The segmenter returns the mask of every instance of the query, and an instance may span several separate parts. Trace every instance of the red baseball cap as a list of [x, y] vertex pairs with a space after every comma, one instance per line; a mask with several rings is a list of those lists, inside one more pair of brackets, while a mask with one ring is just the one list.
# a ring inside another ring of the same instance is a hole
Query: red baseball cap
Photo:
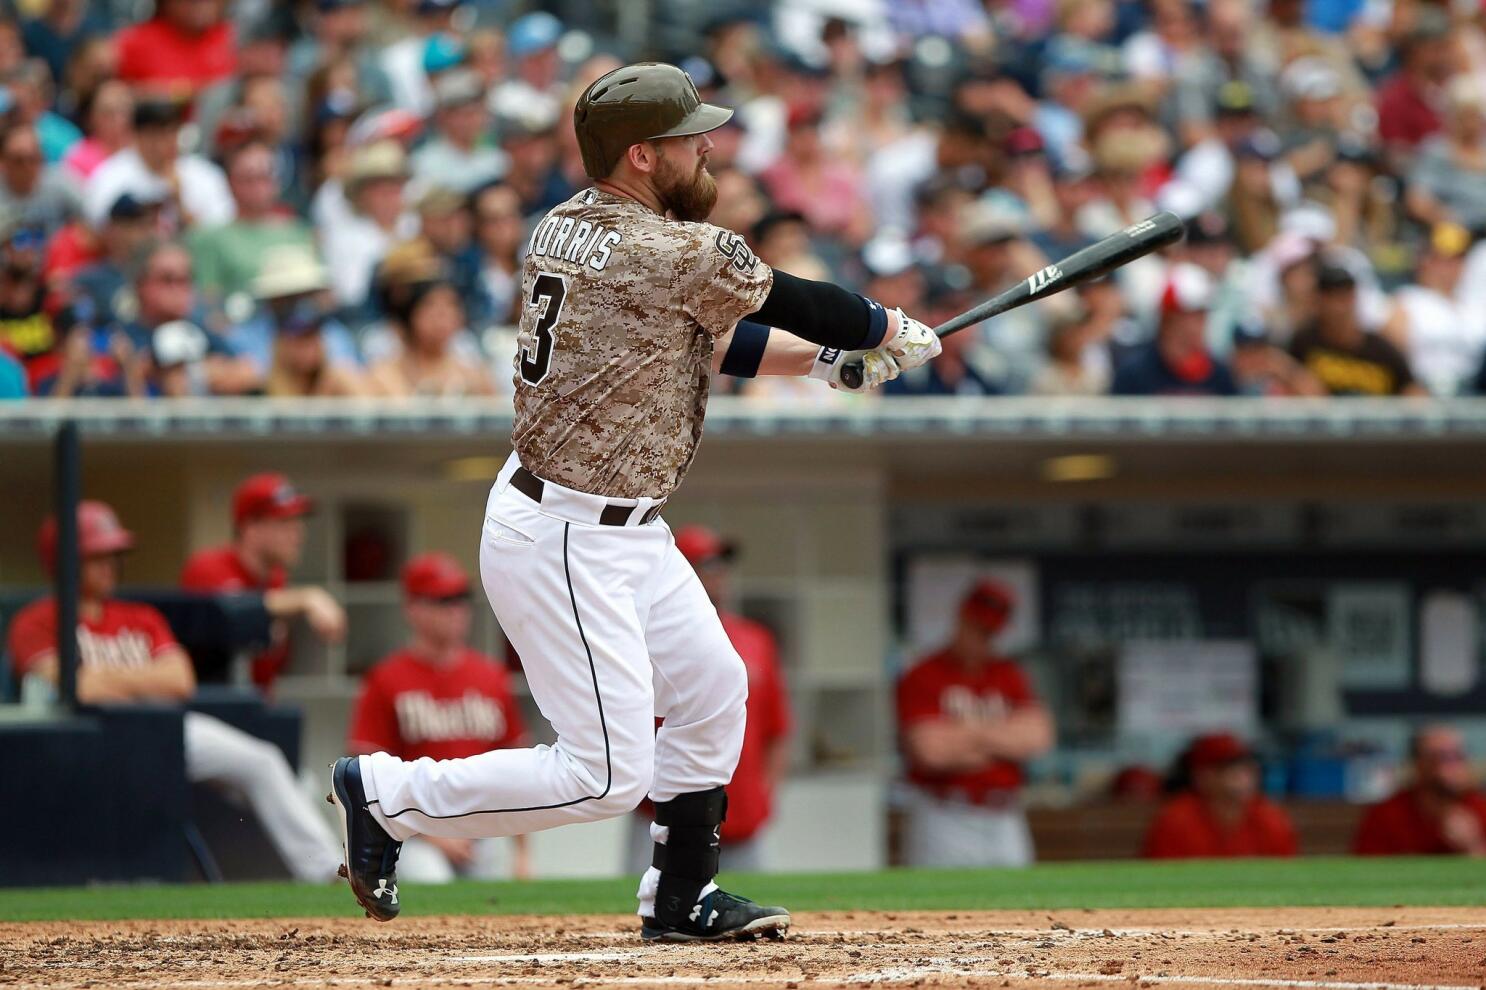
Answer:
[[1214, 302], [1216, 290], [1213, 280], [1206, 270], [1192, 263], [1180, 263], [1172, 267], [1161, 297], [1160, 308], [1162, 313], [1192, 313], [1205, 312], [1211, 308]]
[[982, 579], [973, 586], [961, 602], [960, 617], [974, 622], [992, 632], [996, 632], [1005, 627], [1016, 604], [1013, 591], [1001, 582], [989, 579]]
[[263, 518], [274, 518], [278, 519], [298, 517], [313, 511], [315, 501], [297, 491], [286, 476], [276, 473], [263, 473], [249, 477], [239, 484], [233, 495], [233, 516], [235, 526], [240, 527], [247, 521]]
[[468, 595], [470, 586], [468, 576], [459, 563], [449, 554], [441, 552], [427, 552], [411, 559], [405, 566], [402, 573], [403, 588], [407, 597], [423, 599], [448, 599]]
[[[81, 557], [86, 557], [125, 552], [133, 548], [135, 539], [131, 532], [123, 528], [114, 510], [102, 501], [84, 500], [78, 503], [77, 515], [78, 544]], [[46, 517], [41, 527], [38, 538], [38, 549], [45, 567], [50, 571], [55, 569], [58, 537], [58, 524], [55, 515]]]
[[1231, 733], [1224, 732], [1204, 735], [1193, 741], [1188, 751], [1188, 762], [1191, 769], [1215, 767], [1252, 759], [1254, 755], [1251, 749], [1241, 740]]
[[683, 527], [675, 533], [675, 541], [677, 548], [693, 567], [716, 560], [729, 561], [736, 555], [736, 546], [733, 542], [723, 539], [712, 529], [699, 525], [689, 525]]

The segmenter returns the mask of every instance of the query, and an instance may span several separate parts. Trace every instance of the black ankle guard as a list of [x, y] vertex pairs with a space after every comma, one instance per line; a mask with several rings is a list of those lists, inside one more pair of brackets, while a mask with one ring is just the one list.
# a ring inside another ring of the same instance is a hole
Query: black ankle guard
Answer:
[[655, 822], [669, 829], [666, 843], [654, 843], [652, 865], [661, 872], [657, 897], [657, 918], [663, 922], [675, 924], [686, 920], [691, 909], [699, 899], [701, 891], [717, 874], [719, 859], [719, 828], [726, 815], [727, 799], [721, 786], [709, 790], [684, 794], [669, 801], [655, 803]]

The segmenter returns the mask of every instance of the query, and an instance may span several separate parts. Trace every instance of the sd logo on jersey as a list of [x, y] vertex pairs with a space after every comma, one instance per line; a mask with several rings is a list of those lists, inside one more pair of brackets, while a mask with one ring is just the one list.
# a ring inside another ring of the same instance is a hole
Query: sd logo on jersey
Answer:
[[757, 265], [757, 259], [748, 247], [742, 235], [726, 230], [719, 229], [716, 236], [716, 248], [726, 257], [730, 258], [735, 268], [743, 274], [751, 273]]

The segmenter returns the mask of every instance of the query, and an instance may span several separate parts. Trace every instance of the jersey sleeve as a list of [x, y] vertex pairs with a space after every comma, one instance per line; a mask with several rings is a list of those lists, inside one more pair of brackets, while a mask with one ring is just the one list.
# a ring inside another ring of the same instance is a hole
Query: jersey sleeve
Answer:
[[745, 316], [758, 310], [768, 296], [773, 282], [773, 270], [752, 252], [741, 235], [706, 223], [685, 224], [688, 241], [678, 268], [683, 309], [710, 335], [716, 337], [727, 333]]
[[16, 676], [26, 675], [41, 657], [56, 651], [57, 646], [54, 620], [49, 621], [47, 611], [39, 602], [20, 610], [11, 622], [7, 637], [7, 648]]
[[1196, 852], [1190, 839], [1193, 832], [1193, 823], [1187, 820], [1179, 803], [1172, 801], [1165, 804], [1158, 812], [1147, 831], [1141, 850], [1141, 857], [1151, 859], [1168, 859], [1192, 857]]
[[1265, 809], [1266, 840], [1264, 846], [1264, 854], [1282, 857], [1292, 857], [1298, 855], [1299, 851], [1298, 837], [1289, 815], [1282, 806], [1266, 800]]
[[1352, 853], [1358, 855], [1385, 855], [1396, 854], [1406, 851], [1395, 839], [1389, 818], [1389, 805], [1384, 801], [1369, 808], [1362, 818], [1352, 844]]
[[765, 738], [772, 742], [786, 737], [791, 733], [792, 719], [787, 690], [779, 665], [777, 645], [772, 634], [766, 634], [765, 642], [767, 646], [767, 693], [765, 712]]
[[940, 716], [939, 686], [928, 667], [919, 665], [908, 672], [899, 683], [897, 693], [897, 716], [900, 731], [915, 724]]
[[374, 670], [364, 681], [353, 710], [348, 731], [348, 743], [352, 750], [384, 751], [397, 755], [401, 750], [401, 741], [398, 731], [393, 699]]
[[201, 552], [189, 558], [183, 568], [180, 577], [180, 584], [183, 589], [204, 592], [218, 590], [222, 584], [221, 576], [213, 565], [213, 561], [207, 552]]

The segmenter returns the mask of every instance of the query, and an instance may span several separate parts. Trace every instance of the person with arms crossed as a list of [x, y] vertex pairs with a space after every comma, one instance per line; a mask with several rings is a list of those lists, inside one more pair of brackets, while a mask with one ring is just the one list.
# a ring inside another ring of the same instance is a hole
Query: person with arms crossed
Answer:
[[[469, 579], [458, 563], [446, 553], [431, 552], [414, 557], [403, 569], [404, 616], [413, 634], [406, 647], [387, 656], [368, 672], [355, 706], [348, 734], [348, 750], [354, 753], [386, 752], [405, 760], [455, 759], [527, 744], [523, 724], [504, 669], [497, 661], [467, 646], [471, 620]], [[421, 836], [404, 843], [399, 861], [402, 878], [432, 883], [448, 882], [460, 876], [490, 879], [509, 874], [523, 880], [531, 875], [526, 835], [515, 835], [513, 861], [503, 863], [504, 844], [497, 839]]]
[[739, 234], [707, 224], [717, 191], [707, 165], [713, 131], [732, 111], [702, 103], [690, 78], [675, 66], [642, 62], [600, 76], [579, 98], [572, 118], [590, 186], [549, 211], [533, 231], [524, 263], [515, 383], [514, 449], [488, 499], [480, 551], [482, 581], [501, 627], [521, 658], [535, 703], [557, 732], [554, 746], [492, 752], [462, 760], [405, 762], [385, 753], [341, 758], [332, 771], [332, 796], [341, 814], [348, 878], [359, 903], [378, 921], [397, 916], [397, 844], [417, 834], [470, 838], [508, 835], [628, 814], [648, 794], [656, 808], [657, 842], [639, 891], [642, 938], [669, 941], [712, 940], [781, 933], [789, 924], [789, 912], [728, 894], [714, 884], [725, 796], [743, 741], [747, 673], [694, 571], [678, 550], [659, 512], [685, 476], [697, 448], [712, 374], [814, 375], [839, 387], [844, 362], [861, 360], [865, 389], [937, 355], [938, 339], [921, 323], [839, 288], [790, 276], [759, 261]]
[[[112, 508], [103, 502], [84, 500], [77, 507], [77, 531], [81, 562], [79, 577], [77, 698], [86, 705], [187, 702], [197, 685], [191, 660], [176, 641], [163, 616], [152, 606], [115, 599], [122, 555], [134, 547], [134, 534], [123, 528]], [[326, 823], [299, 789], [293, 772], [280, 749], [206, 714], [187, 711], [184, 717], [185, 768], [188, 781], [208, 784], [245, 799], [291, 874], [299, 881], [321, 883], [335, 879], [338, 863], [335, 841]], [[56, 599], [49, 596], [24, 607], [11, 621], [7, 646], [18, 678], [40, 680], [50, 691], [59, 678]], [[43, 522], [38, 543], [47, 571], [56, 571], [58, 531], [54, 516]]]
[[274, 645], [252, 660], [251, 675], [253, 683], [267, 694], [289, 661], [290, 645], [286, 620], [302, 617], [321, 640], [338, 643], [346, 633], [346, 612], [325, 589], [311, 585], [289, 586], [288, 571], [299, 563], [304, 540], [304, 516], [314, 510], [313, 500], [297, 491], [284, 475], [265, 472], [245, 479], [235, 490], [233, 498], [234, 540], [229, 544], [197, 552], [187, 562], [181, 574], [181, 586], [186, 590], [206, 592], [262, 591], [264, 607], [275, 620]]
[[904, 858], [912, 866], [1026, 866], [1034, 859], [1032, 838], [1018, 798], [1024, 776], [1021, 763], [1048, 751], [1054, 743], [1054, 724], [1019, 665], [999, 654], [995, 641], [1007, 626], [1015, 604], [1010, 588], [988, 578], [974, 584], [961, 603], [953, 639], [944, 648], [919, 660], [904, 676], [897, 687], [898, 726], [914, 800], [905, 825]]

